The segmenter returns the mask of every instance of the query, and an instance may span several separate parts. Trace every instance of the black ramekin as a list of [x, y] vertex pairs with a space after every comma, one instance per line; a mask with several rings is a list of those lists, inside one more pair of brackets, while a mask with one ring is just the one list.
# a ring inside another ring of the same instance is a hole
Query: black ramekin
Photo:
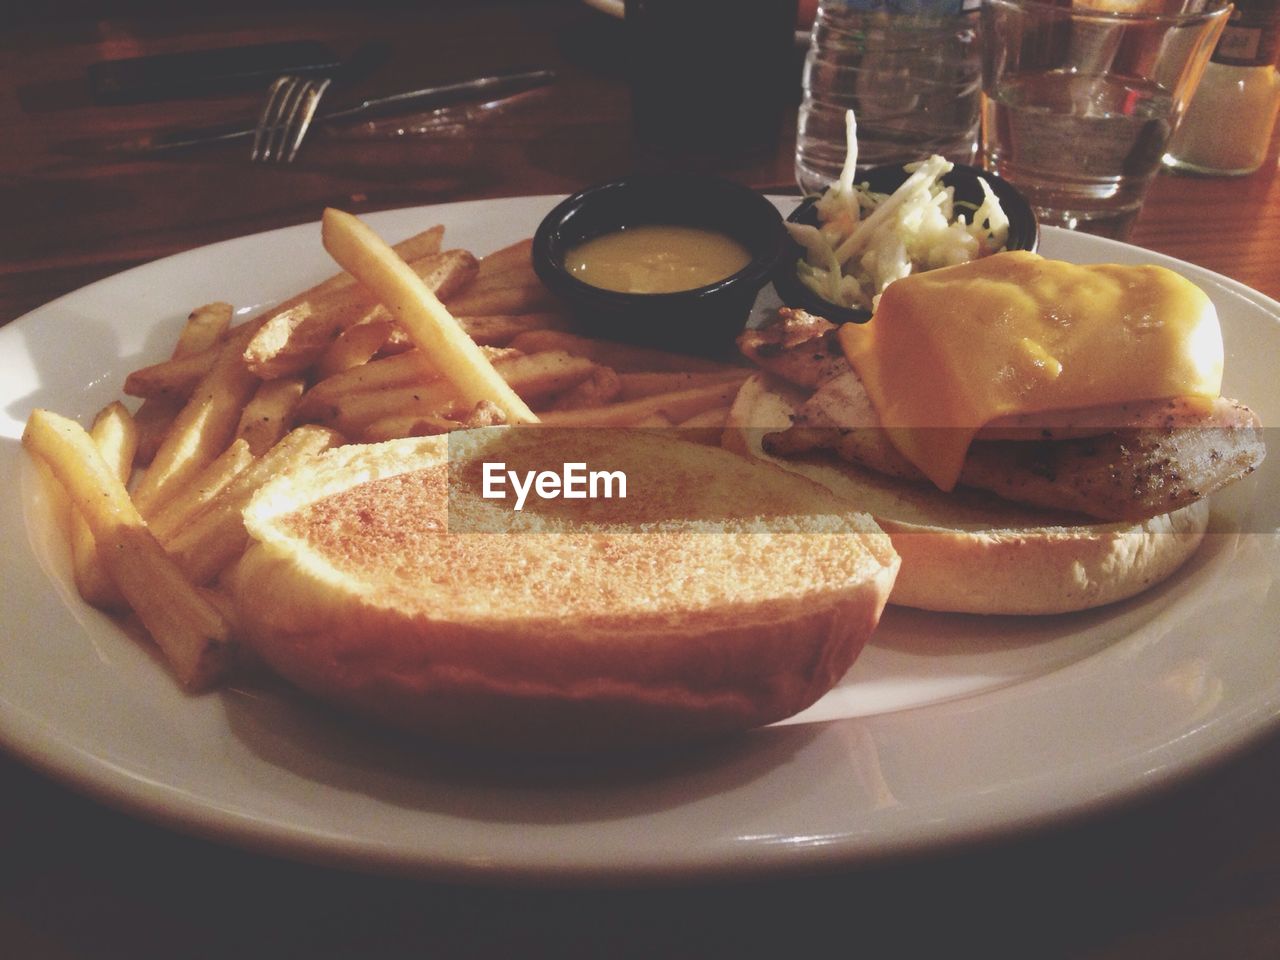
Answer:
[[[1012, 184], [992, 173], [972, 166], [955, 164], [952, 170], [941, 178], [942, 184], [954, 188], [954, 201], [980, 205], [986, 197], [977, 181], [979, 177], [987, 181], [1009, 220], [1009, 229], [1005, 249], [1036, 251], [1039, 239], [1039, 220], [1027, 200]], [[826, 300], [799, 280], [795, 266], [805, 255], [802, 247], [788, 236], [789, 250], [774, 279], [775, 290], [783, 303], [825, 318], [835, 323], [851, 322], [862, 323], [871, 318], [869, 310], [836, 305]], [[856, 183], [867, 183], [872, 192], [891, 194], [911, 175], [899, 164], [873, 167], [858, 171]], [[817, 226], [816, 196], [803, 201], [787, 218], [788, 222]]]
[[[743, 328], [759, 291], [773, 278], [791, 245], [781, 214], [767, 198], [752, 189], [721, 178], [696, 174], [640, 174], [590, 187], [561, 202], [544, 219], [534, 235], [532, 254], [534, 268], [546, 286], [569, 306], [575, 325], [591, 336], [665, 348], [688, 353], [715, 353], [725, 350]], [[651, 224], [694, 226], [721, 232], [745, 245], [752, 258], [743, 269], [715, 283], [681, 292], [648, 294], [617, 292], [591, 286], [569, 273], [565, 266], [566, 253], [583, 241], [623, 228]]]

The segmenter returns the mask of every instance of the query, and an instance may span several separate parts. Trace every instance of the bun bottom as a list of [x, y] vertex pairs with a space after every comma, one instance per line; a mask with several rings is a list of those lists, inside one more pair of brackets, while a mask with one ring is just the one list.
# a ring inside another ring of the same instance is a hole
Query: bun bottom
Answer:
[[902, 561], [889, 603], [932, 611], [981, 614], [1057, 614], [1089, 609], [1133, 597], [1170, 577], [1197, 551], [1209, 523], [1209, 504], [1204, 499], [1174, 512], [1138, 522], [1081, 523], [1077, 517], [1018, 506], [978, 492], [962, 491], [946, 494], [929, 487], [902, 482], [824, 456], [789, 460], [772, 457], [760, 449], [763, 434], [785, 428], [803, 396], [773, 379], [758, 375], [745, 383], [730, 414], [723, 445], [736, 452], [773, 462], [822, 484], [857, 510], [870, 513], [892, 542]]
[[1202, 500], [1176, 512], [1133, 524], [1120, 524], [956, 531], [881, 518], [880, 522], [902, 558], [902, 572], [889, 602], [932, 611], [997, 614], [1056, 614], [1089, 609], [1130, 598], [1158, 584], [1176, 572], [1198, 550], [1208, 523], [1208, 503]]

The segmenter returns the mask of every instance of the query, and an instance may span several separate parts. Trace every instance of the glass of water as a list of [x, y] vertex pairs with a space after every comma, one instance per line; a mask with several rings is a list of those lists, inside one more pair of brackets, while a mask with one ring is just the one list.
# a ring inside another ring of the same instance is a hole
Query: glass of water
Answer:
[[1019, 187], [1029, 198], [1042, 223], [1123, 239], [1128, 236], [1150, 183], [1161, 166], [1166, 145], [1192, 95], [1232, 8], [1216, 0], [1090, 0], [1090, 5], [1061, 6], [1040, 0], [984, 0], [982, 10], [983, 58], [982, 149], [986, 166]]

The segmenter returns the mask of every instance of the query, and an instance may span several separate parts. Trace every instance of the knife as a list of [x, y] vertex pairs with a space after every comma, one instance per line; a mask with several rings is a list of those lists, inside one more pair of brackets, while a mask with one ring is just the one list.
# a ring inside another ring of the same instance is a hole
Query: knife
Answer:
[[[496, 99], [544, 86], [555, 79], [555, 72], [548, 70], [531, 70], [482, 77], [365, 100], [354, 105], [319, 111], [313, 125], [332, 121], [384, 115], [408, 108], [433, 108], [484, 98]], [[91, 152], [110, 154], [145, 154], [249, 137], [255, 133], [256, 122], [241, 121], [222, 125], [159, 132], [119, 141], [65, 144], [79, 154], [89, 147]]]

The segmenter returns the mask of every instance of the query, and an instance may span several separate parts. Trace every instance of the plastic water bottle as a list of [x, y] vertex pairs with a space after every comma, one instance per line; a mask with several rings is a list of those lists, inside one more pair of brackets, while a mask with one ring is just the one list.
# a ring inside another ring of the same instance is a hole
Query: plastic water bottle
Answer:
[[798, 118], [796, 172], [798, 184], [805, 193], [819, 192], [839, 175], [846, 155], [845, 114], [852, 107], [857, 121], [859, 165], [915, 161], [936, 153], [958, 162], [971, 163], [976, 153], [981, 107], [981, 53], [979, 47], [978, 0], [820, 0], [803, 73], [804, 95]]

